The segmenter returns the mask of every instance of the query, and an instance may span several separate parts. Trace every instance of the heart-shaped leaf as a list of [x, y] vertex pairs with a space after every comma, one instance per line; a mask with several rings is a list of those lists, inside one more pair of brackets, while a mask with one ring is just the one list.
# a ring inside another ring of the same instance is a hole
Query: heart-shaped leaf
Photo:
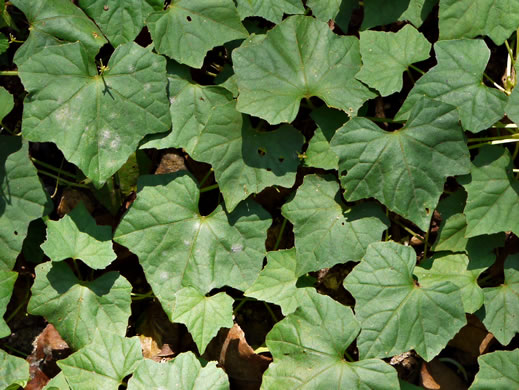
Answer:
[[28, 305], [28, 312], [37, 315], [41, 315], [54, 325], [60, 334], [73, 349], [78, 349], [90, 343], [97, 329], [108, 329], [112, 332], [125, 336], [131, 309], [131, 285], [124, 277], [115, 272], [106, 273], [90, 283], [78, 280], [66, 263], [47, 262], [36, 266], [36, 278], [31, 290], [32, 296]]
[[340, 388], [356, 390], [365, 389], [381, 390], [399, 388], [396, 370], [381, 360], [375, 359], [361, 360], [357, 362], [346, 361], [344, 355], [347, 348], [355, 338], [359, 331], [359, 325], [350, 308], [342, 305], [328, 297], [314, 293], [305, 306], [301, 307], [274, 326], [267, 336], [266, 343], [274, 359], [263, 377], [261, 389], [323, 389]]
[[179, 62], [195, 68], [201, 68], [207, 52], [214, 47], [233, 40], [246, 38], [248, 33], [241, 23], [238, 13], [232, 0], [173, 0], [166, 10], [155, 12], [149, 15], [146, 22], [157, 51]]
[[8, 336], [11, 332], [7, 324], [3, 319], [5, 313], [13, 291], [14, 284], [18, 276], [17, 272], [5, 271], [0, 269], [0, 338]]
[[312, 17], [300, 16], [291, 16], [268, 32], [265, 39], [258, 43], [246, 45], [234, 50], [232, 56], [239, 92], [237, 107], [239, 111], [263, 118], [272, 124], [293, 121], [298, 113], [301, 98], [320, 97], [328, 106], [342, 110], [353, 116], [364, 102], [375, 95], [354, 78], [361, 65], [358, 39], [352, 36], [338, 36], [331, 31], [326, 23], [318, 21]]
[[170, 128], [169, 103], [166, 92], [166, 84], [165, 59], [134, 43], [122, 44], [116, 49], [102, 74], [98, 74], [92, 57], [88, 56], [80, 42], [48, 47], [35, 54], [19, 66], [19, 74], [25, 87], [29, 92], [24, 105], [22, 134], [26, 139], [37, 142], [54, 142], [69, 161], [75, 163], [98, 187], [102, 184], [121, 167], [135, 150], [139, 142], [146, 134], [164, 132]]
[[177, 388], [184, 390], [229, 390], [229, 381], [224, 371], [220, 368], [216, 368], [216, 362], [209, 362], [203, 368], [199, 361], [192, 352], [187, 352], [179, 355], [173, 360], [167, 363], [158, 363], [148, 359], [143, 359], [128, 382], [128, 390], [170, 389]]
[[282, 206], [282, 213], [294, 226], [295, 244], [297, 257], [296, 276], [302, 275], [310, 271], [314, 271], [337, 264], [360, 260], [369, 244], [380, 240], [383, 232], [386, 228], [386, 218], [379, 206], [372, 203], [367, 203], [350, 208], [346, 207], [340, 197], [338, 182], [329, 176], [324, 178], [314, 175], [307, 175], [304, 179], [303, 185], [299, 187], [294, 198]]
[[189, 174], [177, 173], [168, 175], [146, 176], [141, 177], [136, 200], [122, 220], [114, 235], [114, 241], [127, 247], [138, 256], [147, 279], [166, 312], [171, 318], [175, 303], [175, 295], [183, 287], [194, 287], [204, 294], [215, 288], [226, 285], [239, 289], [244, 289], [251, 285], [259, 274], [265, 254], [266, 230], [272, 222], [268, 213], [253, 201], [241, 202], [231, 214], [220, 205], [210, 215], [201, 216], [198, 209], [199, 190], [195, 181]]
[[470, 168], [469, 152], [464, 140], [464, 136], [458, 124], [458, 116], [454, 107], [440, 102], [424, 98], [416, 102], [409, 119], [402, 129], [392, 132], [385, 131], [366, 118], [354, 118], [338, 130], [331, 143], [333, 149], [339, 157], [339, 165], [341, 172], [346, 172], [346, 176], [341, 176], [341, 183], [345, 190], [345, 197], [349, 202], [365, 198], [374, 197], [393, 211], [412, 221], [422, 230], [428, 230], [429, 224], [448, 176], [468, 173]]
[[413, 278], [416, 261], [416, 254], [412, 248], [392, 242], [379, 242], [370, 245], [363, 259], [345, 279], [344, 286], [356, 298], [355, 313], [361, 324], [362, 329], [357, 341], [360, 358], [377, 357], [389, 357], [413, 349], [427, 361], [432, 360], [446, 345], [466, 322], [464, 310], [459, 287], [448, 281], [443, 281], [428, 287], [420, 287]]
[[519, 360], [519, 348], [512, 351], [497, 351], [483, 355], [478, 357], [479, 370], [470, 389], [471, 390], [485, 390], [489, 389], [496, 390], [507, 390], [519, 387], [519, 367], [517, 363]]
[[93, 218], [89, 213], [84, 204], [82, 202], [67, 215], [58, 221], [53, 221], [49, 220], [47, 223], [47, 239], [41, 246], [45, 254], [55, 262], [62, 261], [68, 258], [76, 259], [80, 259], [92, 268], [97, 269], [102, 269], [109, 265], [116, 257], [116, 255], [112, 248], [112, 230], [110, 226], [98, 226]]
[[35, 168], [29, 160], [28, 151], [28, 143], [22, 143], [21, 137], [12, 137], [0, 136], [0, 259], [0, 270], [9, 271], [14, 267], [16, 258], [22, 249], [23, 241], [27, 234], [29, 223], [47, 213], [50, 205], [50, 199], [42, 187]]

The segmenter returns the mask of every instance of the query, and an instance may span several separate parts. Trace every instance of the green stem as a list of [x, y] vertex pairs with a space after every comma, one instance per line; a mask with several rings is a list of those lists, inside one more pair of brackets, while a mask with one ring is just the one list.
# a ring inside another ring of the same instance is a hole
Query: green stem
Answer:
[[513, 53], [513, 51], [510, 46], [507, 40], [505, 40], [505, 45], [506, 47], [511, 60], [512, 66], [513, 67], [515, 67], [515, 61]]
[[18, 76], [18, 71], [0, 71], [0, 76]]
[[76, 259], [72, 259], [73, 268], [76, 273], [77, 276], [80, 281], [83, 280], [81, 273], [78, 266], [77, 261]]
[[409, 67], [414, 70], [422, 74], [422, 75], [426, 73], [417, 67], [411, 64], [410, 63]]
[[403, 120], [396, 120], [387, 118], [383, 118], [366, 116], [362, 118], [365, 118], [375, 122], [383, 122], [399, 124], [403, 124], [407, 121]]
[[19, 350], [6, 344], [2, 345], [2, 346], [9, 350], [13, 352], [20, 357], [21, 357], [25, 359], [27, 356], [27, 354], [22, 351]]
[[132, 300], [139, 300], [150, 299], [148, 298], [154, 299], [155, 297], [154, 293], [150, 290], [149, 292], [143, 294], [139, 293], [131, 293]]
[[251, 299], [247, 297], [245, 297], [237, 306], [233, 311], [233, 315], [236, 315], [243, 305]]
[[409, 77], [413, 84], [415, 84], [415, 80], [413, 76], [412, 77], [412, 73], [408, 67], [406, 70]]
[[272, 310], [270, 306], [267, 302], [263, 301], [264, 304], [267, 310], [271, 316], [274, 322], [275, 323], [279, 322], [275, 314]]
[[210, 176], [213, 171], [213, 170], [211, 167], [208, 172], [206, 174], [202, 179], [199, 184], [199, 187], [201, 187]]
[[215, 184], [208, 186], [204, 188], [200, 189], [200, 193], [208, 192], [209, 191], [219, 188], [219, 185], [218, 184]]
[[399, 221], [398, 220], [394, 220], [394, 222], [414, 237], [416, 237], [423, 241], [425, 240], [424, 237], [417, 233], [413, 231], [409, 228], [403, 224]]
[[519, 139], [517, 138], [513, 138], [507, 137], [509, 138], [498, 141], [485, 142], [469, 146], [468, 149], [474, 149], [479, 148], [486, 145], [500, 144], [507, 143], [519, 142]]
[[354, 362], [354, 360], [351, 356], [346, 350], [344, 353], [344, 354], [346, 358], [349, 362]]
[[446, 357], [441, 358], [437, 359], [442, 362], [450, 363], [457, 367], [457, 369], [461, 372], [463, 376], [465, 381], [468, 382], [468, 376], [466, 371], [462, 365], [454, 359]]
[[38, 169], [38, 173], [45, 175], [54, 179], [58, 181], [63, 184], [73, 187], [84, 188], [91, 188], [87, 185], [72, 182], [63, 178], [61, 178], [51, 173], [45, 171], [39, 170]]
[[427, 254], [429, 243], [428, 245], [430, 231], [430, 227], [426, 232], [424, 244], [424, 252], [423, 259], [425, 259], [427, 258]]
[[276, 241], [273, 250], [275, 251], [277, 250], [281, 241], [284, 230], [286, 226], [287, 220], [288, 219], [284, 218]]
[[514, 137], [519, 139], [519, 133], [515, 133], [513, 134], [501, 136], [489, 137], [469, 138], [468, 141], [469, 142], [483, 142], [488, 141], [503, 140], [507, 139], [514, 138]]
[[29, 290], [27, 290], [23, 300], [8, 317], [5, 321], [7, 322], [5, 323], [9, 323], [16, 315], [27, 303], [29, 299]]

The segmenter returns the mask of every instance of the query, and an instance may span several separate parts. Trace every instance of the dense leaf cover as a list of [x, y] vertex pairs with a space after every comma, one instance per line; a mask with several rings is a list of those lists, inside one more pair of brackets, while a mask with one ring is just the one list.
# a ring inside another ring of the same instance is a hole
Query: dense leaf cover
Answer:
[[[452, 364], [465, 389], [510, 389], [519, 387], [519, 169], [516, 165], [519, 154], [519, 2], [513, 0], [79, 0], [0, 0], [0, 389], [24, 387], [54, 389], [227, 389], [231, 388], [292, 389], [401, 389], [431, 386], [429, 364]], [[47, 323], [53, 326], [68, 349], [59, 356], [48, 339], [31, 342]], [[229, 339], [239, 323], [246, 336]], [[42, 362], [58, 361], [52, 374]], [[30, 332], [22, 325], [26, 317], [32, 325]]]

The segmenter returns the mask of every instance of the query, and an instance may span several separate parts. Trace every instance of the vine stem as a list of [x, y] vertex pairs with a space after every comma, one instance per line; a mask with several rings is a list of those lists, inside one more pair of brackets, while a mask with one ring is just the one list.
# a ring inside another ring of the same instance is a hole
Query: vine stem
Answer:
[[0, 76], [18, 76], [18, 71], [0, 71]]
[[288, 219], [284, 218], [276, 241], [273, 250], [275, 251], [278, 249], [284, 230], [286, 226], [287, 220]]
[[417, 67], [411, 64], [410, 63], [409, 67], [414, 70], [422, 74], [423, 76], [425, 73], [425, 72]]
[[219, 185], [218, 184], [214, 184], [212, 185], [211, 185], [201, 189], [200, 190], [201, 193], [207, 192], [212, 190], [215, 189], [219, 188]]
[[44, 175], [52, 178], [60, 182], [60, 183], [68, 185], [72, 187], [85, 188], [90, 188], [88, 185], [77, 183], [72, 182], [63, 178], [61, 178], [51, 173], [45, 171], [39, 170], [38, 169], [38, 173], [40, 173]]

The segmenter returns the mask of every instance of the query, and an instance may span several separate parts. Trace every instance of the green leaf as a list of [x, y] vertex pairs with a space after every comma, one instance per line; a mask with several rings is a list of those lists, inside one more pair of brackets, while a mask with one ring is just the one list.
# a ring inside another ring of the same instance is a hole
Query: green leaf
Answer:
[[47, 225], [48, 230], [46, 242], [41, 246], [44, 252], [52, 261], [57, 262], [70, 258], [75, 260], [80, 259], [92, 268], [97, 269], [104, 269], [117, 257], [112, 248], [112, 230], [111, 226], [98, 226], [95, 221], [82, 202], [73, 209], [73, 210], [58, 221], [48, 220]]
[[18, 276], [18, 273], [9, 271], [5, 271], [0, 269], [0, 338], [2, 338], [10, 335], [11, 332], [9, 327], [3, 318], [5, 313], [12, 294], [15, 282]]
[[14, 266], [16, 259], [22, 248], [23, 242], [30, 222], [46, 214], [46, 208], [51, 203], [38, 178], [36, 169], [29, 160], [28, 153], [28, 142], [22, 142], [21, 137], [0, 136], [0, 261], [0, 269], [10, 271]]
[[0, 348], [0, 388], [8, 390], [14, 390], [20, 387], [25, 387], [30, 378], [29, 371], [29, 363], [23, 359], [11, 355]]
[[402, 29], [395, 33], [390, 32], [368, 31], [364, 31], [360, 32], [360, 50], [363, 63], [363, 67], [355, 77], [369, 86], [378, 90], [382, 96], [387, 96], [402, 89], [403, 83], [402, 73], [407, 70], [409, 65], [429, 58], [429, 53], [432, 46], [423, 35], [410, 25], [406, 25]]
[[309, 142], [308, 147], [305, 153], [306, 157], [303, 162], [307, 166], [325, 169], [338, 169], [338, 158], [334, 151], [330, 148], [330, 142], [337, 129], [341, 127], [348, 119], [348, 116], [343, 112], [323, 106], [311, 112], [310, 116], [316, 123], [318, 127], [313, 136]]
[[144, 22], [151, 12], [163, 10], [164, 0], [79, 0], [79, 5], [89, 17], [93, 19], [102, 30], [113, 46], [116, 47], [122, 44], [133, 41], [137, 36], [144, 26]]
[[498, 287], [483, 289], [484, 297], [485, 316], [483, 322], [486, 327], [496, 338], [502, 345], [508, 345], [512, 339], [519, 331], [519, 255], [508, 256], [504, 264], [504, 270], [505, 280], [503, 284]]
[[246, 290], [243, 295], [279, 305], [282, 311], [285, 316], [293, 312], [307, 300], [311, 289], [303, 288], [297, 288], [298, 276], [296, 272], [297, 265], [295, 248], [285, 250], [271, 251], [267, 253], [268, 262], [254, 283]]
[[464, 190], [459, 190], [446, 198], [441, 200], [438, 205], [437, 210], [441, 214], [442, 220], [438, 233], [437, 238], [432, 248], [433, 251], [437, 252], [442, 251], [465, 252], [469, 239], [465, 237], [466, 227], [466, 219], [463, 210], [465, 206], [467, 194]]
[[266, 38], [259, 43], [243, 46], [233, 51], [232, 58], [239, 90], [237, 109], [242, 112], [263, 118], [271, 124], [293, 121], [298, 113], [301, 98], [320, 97], [330, 107], [340, 109], [353, 116], [364, 102], [375, 95], [354, 78], [361, 65], [358, 39], [352, 36], [339, 36], [333, 33], [325, 22], [318, 21], [311, 17], [293, 16], [286, 19], [267, 33]]
[[[168, 93], [170, 101], [170, 112], [173, 130], [165, 136], [161, 135], [163, 134], [150, 136], [150, 141], [144, 143], [140, 148], [153, 148], [162, 149], [174, 147], [179, 148], [185, 148], [188, 153], [192, 153], [198, 143], [198, 139], [202, 134], [212, 114], [212, 110], [215, 106], [226, 104], [232, 100], [232, 94], [222, 87], [216, 86], [203, 86], [196, 83], [191, 80], [187, 69], [183, 67], [175, 66], [172, 62], [168, 62]], [[187, 74], [182, 74], [187, 70]]]
[[440, 34], [439, 39], [443, 40], [461, 38], [473, 38], [480, 35], [488, 35], [494, 42], [498, 46], [502, 45], [507, 38], [516, 30], [519, 23], [519, 3], [515, 0], [500, 0], [497, 5], [495, 0], [440, 0], [439, 17], [439, 26]]
[[364, 258], [345, 279], [344, 286], [356, 299], [355, 312], [361, 324], [362, 329], [357, 341], [360, 357], [389, 357], [413, 349], [427, 361], [431, 361], [466, 323], [465, 315], [458, 286], [446, 280], [428, 287], [418, 287], [413, 278], [416, 261], [416, 254], [413, 249], [393, 242], [379, 242], [370, 245]]
[[166, 10], [150, 14], [146, 21], [156, 49], [158, 53], [163, 54], [179, 62], [195, 68], [201, 68], [207, 52], [214, 47], [233, 40], [246, 38], [248, 33], [241, 23], [237, 10], [232, 0], [173, 0]]
[[177, 300], [172, 316], [174, 322], [182, 323], [186, 325], [198, 348], [200, 355], [204, 353], [207, 346], [217, 333], [221, 327], [230, 328], [233, 326], [233, 299], [223, 292], [207, 297], [196, 289], [191, 287], [186, 287], [177, 292], [176, 296]]
[[513, 176], [509, 151], [503, 148], [495, 146], [484, 146], [474, 160], [472, 166], [470, 179], [462, 183], [468, 195], [464, 212], [467, 222], [465, 237], [472, 237], [484, 234], [512, 231], [519, 235], [519, 185]]
[[44, 390], [70, 390], [70, 388], [68, 384], [62, 371], [60, 371], [56, 376], [51, 379], [43, 389]]
[[489, 257], [483, 258], [484, 261], [477, 262], [474, 258], [469, 261], [469, 257], [464, 254], [451, 254], [439, 253], [426, 261], [433, 263], [430, 269], [423, 269], [424, 264], [415, 268], [414, 273], [419, 279], [421, 286], [427, 288], [434, 288], [435, 285], [444, 281], [449, 281], [458, 286], [462, 299], [465, 313], [473, 313], [483, 305], [484, 300], [483, 291], [478, 285], [477, 280], [481, 273], [487, 269], [493, 262], [495, 258]]
[[341, 4], [344, 0], [308, 0], [307, 5], [312, 11], [313, 16], [322, 21], [327, 22], [330, 20], [334, 20], [340, 10]]
[[374, 197], [393, 211], [411, 221], [424, 231], [428, 230], [430, 221], [448, 176], [468, 173], [470, 168], [469, 152], [464, 140], [464, 136], [458, 123], [458, 116], [453, 106], [423, 98], [416, 103], [406, 124], [402, 129], [392, 132], [384, 131], [374, 123], [364, 118], [354, 118], [338, 130], [331, 143], [333, 149], [339, 157], [340, 172], [346, 171], [346, 175], [341, 177], [341, 184], [346, 189], [345, 196], [349, 202], [365, 198]]
[[13, 97], [5, 88], [1, 87], [0, 88], [0, 120], [2, 120], [6, 115], [10, 113], [14, 106], [14, 101]]
[[99, 389], [108, 390], [117, 390], [125, 377], [134, 372], [142, 360], [141, 344], [138, 337], [127, 338], [107, 331], [100, 331], [98, 330], [92, 342], [63, 360], [57, 362], [63, 373], [67, 381], [72, 389], [91, 390]]
[[458, 109], [463, 128], [475, 133], [487, 128], [503, 117], [508, 95], [496, 89], [485, 86], [482, 81], [483, 75], [490, 56], [490, 51], [483, 40], [453, 40], [451, 41], [439, 41], [434, 46], [438, 64], [421, 77], [410, 92], [395, 119], [408, 119], [412, 110], [419, 100], [424, 96], [453, 105]]
[[258, 193], [267, 187], [277, 185], [289, 188], [294, 184], [299, 163], [298, 153], [301, 149], [304, 142], [304, 138], [301, 133], [291, 126], [285, 125], [275, 130], [266, 132], [258, 131], [251, 127], [249, 120], [235, 109], [235, 103], [231, 101], [227, 104], [214, 106], [208, 114], [207, 120], [201, 117], [205, 124], [196, 124], [173, 131], [169, 139], [176, 138], [174, 145], [168, 143], [159, 145], [164, 148], [172, 146], [181, 147], [195, 160], [211, 164], [214, 171], [215, 177], [224, 198], [227, 210], [232, 211], [243, 200], [252, 194]]
[[80, 41], [90, 57], [95, 56], [99, 50], [107, 41], [102, 33], [93, 21], [88, 18], [82, 11], [69, 0], [12, 0], [11, 3], [22, 11], [25, 15], [30, 25], [30, 34], [27, 40], [18, 51], [16, 62], [19, 65], [35, 53], [34, 47], [43, 48], [42, 43], [49, 39], [70, 42]]
[[252, 284], [260, 272], [265, 254], [266, 231], [272, 222], [268, 213], [253, 201], [241, 202], [232, 213], [227, 213], [221, 205], [209, 215], [201, 216], [198, 210], [199, 190], [195, 181], [190, 175], [180, 172], [168, 175], [142, 176], [140, 182], [136, 200], [122, 220], [114, 235], [114, 241], [125, 246], [138, 256], [147, 279], [167, 314], [171, 318], [175, 303], [175, 294], [183, 287], [194, 287], [204, 294], [215, 288], [226, 285], [239, 289], [245, 289]]
[[166, 363], [160, 363], [147, 359], [141, 361], [128, 383], [128, 390], [170, 389], [177, 388], [184, 390], [229, 390], [229, 382], [227, 376], [224, 371], [216, 366], [216, 362], [209, 362], [206, 366], [202, 367], [199, 361], [192, 352], [187, 352], [179, 355], [173, 360]]
[[4, 34], [0, 33], [0, 54], [6, 52], [9, 47], [10, 42], [9, 40]]
[[483, 355], [478, 357], [479, 370], [470, 389], [471, 390], [507, 390], [519, 387], [519, 367], [517, 363], [519, 360], [519, 348], [512, 351], [497, 351]]
[[28, 311], [35, 315], [41, 315], [54, 325], [60, 334], [73, 349], [78, 349], [91, 342], [97, 329], [108, 329], [112, 332], [125, 336], [130, 314], [131, 299], [130, 295], [132, 287], [127, 280], [116, 272], [109, 272], [90, 282], [80, 281], [65, 263], [47, 262], [36, 266], [36, 278], [31, 290], [32, 296], [28, 305]]
[[303, 14], [305, 10], [301, 0], [236, 0], [239, 16], [243, 19], [250, 16], [260, 16], [278, 25], [282, 20], [284, 14], [290, 15], [291, 14]]
[[389, 24], [398, 21], [409, 20], [416, 28], [420, 27], [438, 1], [439, 0], [394, 0], [390, 1], [382, 0], [367, 0], [364, 6], [364, 17], [361, 28], [362, 30], [366, 30], [372, 27]]
[[341, 199], [338, 184], [331, 176], [323, 177], [312, 175], [304, 176], [303, 186], [299, 187], [294, 198], [282, 206], [282, 213], [294, 226], [295, 243], [297, 258], [296, 275], [300, 276], [310, 271], [314, 271], [349, 261], [359, 261], [370, 243], [380, 240], [383, 232], [387, 227], [386, 218], [379, 206], [372, 203], [366, 203], [350, 208], [346, 207]]
[[359, 325], [350, 308], [342, 305], [328, 297], [314, 293], [306, 306], [301, 307], [274, 326], [267, 336], [266, 343], [275, 360], [264, 373], [261, 389], [324, 389], [339, 388], [355, 390], [366, 389], [380, 390], [399, 389], [397, 374], [393, 368], [381, 360], [373, 359], [350, 362], [345, 361], [344, 354], [359, 332]]
[[54, 142], [69, 161], [77, 165], [97, 186], [101, 185], [123, 165], [136, 148], [140, 140], [147, 134], [167, 131], [171, 126], [166, 86], [165, 59], [134, 43], [120, 45], [112, 55], [106, 71], [101, 76], [97, 73], [95, 64], [79, 43], [48, 47], [42, 50], [19, 66], [19, 74], [25, 87], [29, 92], [24, 105], [22, 134], [26, 139], [36, 142]]

